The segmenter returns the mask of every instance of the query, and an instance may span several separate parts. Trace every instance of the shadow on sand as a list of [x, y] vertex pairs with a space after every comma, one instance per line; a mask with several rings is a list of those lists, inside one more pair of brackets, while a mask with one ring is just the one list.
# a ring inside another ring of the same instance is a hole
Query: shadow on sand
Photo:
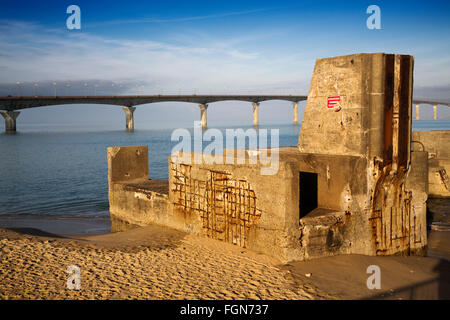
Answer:
[[[298, 262], [292, 262], [279, 267], [289, 270], [293, 278], [293, 286], [313, 287], [324, 299], [364, 299], [368, 300], [377, 299], [450, 299], [450, 261], [435, 257], [411, 256], [375, 256], [353, 255], [339, 255]], [[381, 289], [369, 289], [367, 285], [368, 278], [372, 275], [367, 270], [372, 265], [379, 266], [381, 274]]]
[[450, 300], [450, 262], [441, 258], [439, 262], [433, 270], [434, 273], [437, 274], [434, 278], [409, 285], [392, 289], [388, 291], [385, 291], [376, 295], [370, 296], [363, 298], [372, 300], [381, 299], [408, 299], [412, 300], [423, 299], [429, 299]]

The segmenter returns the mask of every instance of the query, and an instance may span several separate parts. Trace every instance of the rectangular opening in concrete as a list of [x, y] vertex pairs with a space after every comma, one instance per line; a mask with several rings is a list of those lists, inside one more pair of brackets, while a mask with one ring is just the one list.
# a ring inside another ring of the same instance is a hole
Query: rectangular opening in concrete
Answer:
[[310, 212], [318, 207], [318, 174], [316, 173], [304, 172], [300, 172], [299, 177], [299, 211], [300, 219], [306, 216]]

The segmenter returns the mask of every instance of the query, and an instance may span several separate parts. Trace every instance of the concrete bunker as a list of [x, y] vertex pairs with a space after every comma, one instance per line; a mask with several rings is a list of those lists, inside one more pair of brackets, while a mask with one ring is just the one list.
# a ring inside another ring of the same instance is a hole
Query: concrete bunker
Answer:
[[339, 254], [389, 255], [394, 254], [423, 254], [426, 248], [426, 203], [428, 188], [428, 153], [424, 150], [411, 149], [411, 123], [413, 60], [411, 56], [377, 53], [373, 54], [358, 54], [317, 60], [314, 71], [300, 133], [298, 146], [279, 148], [279, 169], [274, 175], [260, 175], [260, 169], [267, 165], [259, 161], [255, 164], [249, 162], [250, 149], [243, 156], [231, 150], [224, 150], [224, 159], [230, 151], [234, 154], [234, 163], [211, 164], [195, 153], [172, 155], [169, 159], [169, 181], [148, 180], [148, 146], [114, 147], [108, 149], [110, 214], [112, 220], [139, 225], [154, 223], [223, 241], [274, 256], [285, 262]]

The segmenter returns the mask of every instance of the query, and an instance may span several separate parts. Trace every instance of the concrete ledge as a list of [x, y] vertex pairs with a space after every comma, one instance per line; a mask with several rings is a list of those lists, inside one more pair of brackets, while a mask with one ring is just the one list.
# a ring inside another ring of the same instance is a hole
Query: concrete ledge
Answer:
[[348, 241], [351, 237], [348, 232], [350, 223], [351, 215], [350, 213], [329, 210], [321, 208], [317, 208], [306, 216], [300, 219], [300, 227], [301, 231], [300, 244], [304, 249], [304, 259], [311, 259], [319, 257], [330, 256], [338, 254], [351, 253], [351, 241]]

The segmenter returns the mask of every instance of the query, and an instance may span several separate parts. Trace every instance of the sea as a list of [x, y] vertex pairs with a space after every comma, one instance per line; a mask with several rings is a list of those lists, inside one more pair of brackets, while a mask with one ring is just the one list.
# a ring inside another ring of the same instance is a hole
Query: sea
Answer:
[[[107, 168], [107, 148], [112, 146], [147, 145], [149, 149], [149, 179], [168, 179], [168, 158], [173, 147], [178, 144], [178, 140], [172, 141], [172, 135], [177, 128], [143, 129], [136, 128], [132, 133], [120, 128], [108, 126], [20, 124], [17, 134], [0, 133], [0, 226], [20, 228], [36, 228], [49, 233], [66, 234], [99, 234], [109, 232], [110, 227], [108, 197]], [[279, 146], [297, 146], [301, 125], [277, 123], [262, 123], [257, 130], [267, 130], [268, 134], [278, 129], [279, 135]], [[450, 120], [422, 120], [413, 122], [413, 130], [450, 130]], [[241, 129], [246, 130], [254, 127], [247, 124], [238, 124], [234, 123], [209, 123], [209, 128], [217, 128], [225, 135], [225, 129]], [[193, 125], [184, 127], [192, 134], [192, 143], [194, 138]]]

